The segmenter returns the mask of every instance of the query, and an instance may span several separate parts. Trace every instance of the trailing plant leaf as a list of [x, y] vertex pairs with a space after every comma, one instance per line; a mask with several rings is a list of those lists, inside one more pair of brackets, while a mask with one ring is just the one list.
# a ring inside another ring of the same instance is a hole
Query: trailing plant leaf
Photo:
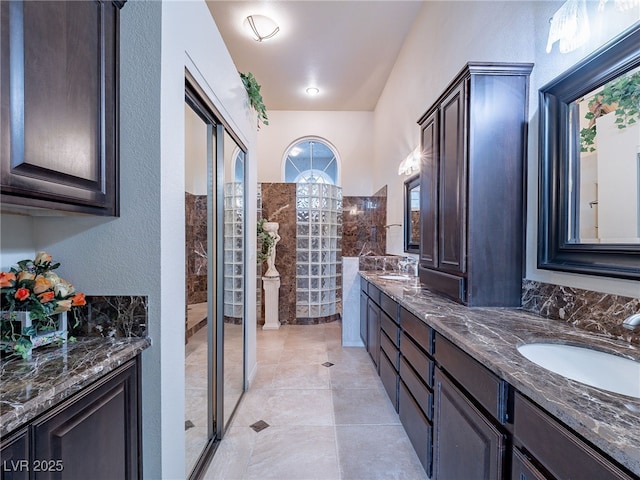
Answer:
[[269, 125], [265, 105], [264, 105], [262, 96], [260, 92], [261, 87], [254, 76], [251, 72], [246, 73], [239, 73], [247, 92], [250, 104], [254, 108], [258, 114], [258, 128], [261, 121], [265, 125]]
[[581, 152], [595, 152], [596, 121], [597, 118], [613, 111], [616, 117], [614, 123], [619, 130], [636, 123], [640, 118], [640, 70], [632, 74], [621, 77], [610, 82], [588, 102], [589, 110], [585, 115], [585, 119], [590, 120], [589, 127], [582, 129], [580, 133], [581, 141]]
[[275, 242], [274, 238], [267, 232], [263, 229], [263, 225], [267, 220], [263, 218], [257, 222], [257, 238], [259, 249], [257, 256], [258, 263], [261, 264], [268, 259], [272, 249]]

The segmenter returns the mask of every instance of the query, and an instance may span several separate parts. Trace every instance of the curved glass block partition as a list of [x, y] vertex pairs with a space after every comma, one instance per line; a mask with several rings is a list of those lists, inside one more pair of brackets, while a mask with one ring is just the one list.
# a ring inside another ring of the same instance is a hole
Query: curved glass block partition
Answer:
[[336, 320], [341, 312], [342, 267], [341, 262], [342, 213], [342, 189], [333, 185], [306, 183], [298, 183], [296, 189], [296, 217], [297, 229], [296, 252], [296, 320], [302, 324], [306, 318], [310, 324]]
[[240, 182], [226, 182], [224, 186], [224, 321], [232, 323], [241, 323], [244, 309], [244, 299], [243, 295], [244, 285], [244, 234], [243, 230], [244, 222], [244, 185]]

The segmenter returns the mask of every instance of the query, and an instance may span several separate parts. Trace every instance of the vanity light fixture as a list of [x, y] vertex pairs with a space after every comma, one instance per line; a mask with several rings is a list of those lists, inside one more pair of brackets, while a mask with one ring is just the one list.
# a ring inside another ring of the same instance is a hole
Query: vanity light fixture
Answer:
[[275, 22], [275, 21], [268, 17], [263, 15], [249, 15], [245, 20], [244, 24], [251, 32], [252, 37], [259, 42], [272, 38], [279, 32], [280, 28]]
[[556, 12], [550, 19], [550, 28], [546, 50], [547, 54], [551, 52], [553, 44], [558, 40], [560, 53], [568, 53], [578, 48], [586, 43], [590, 36], [590, 28], [586, 5], [586, 0], [567, 0]]
[[319, 88], [315, 87], [309, 87], [304, 91], [310, 96], [315, 96], [319, 94], [320, 92]]
[[421, 155], [420, 148], [416, 147], [400, 164], [398, 170], [398, 175], [406, 175], [408, 176], [420, 172], [420, 165]]

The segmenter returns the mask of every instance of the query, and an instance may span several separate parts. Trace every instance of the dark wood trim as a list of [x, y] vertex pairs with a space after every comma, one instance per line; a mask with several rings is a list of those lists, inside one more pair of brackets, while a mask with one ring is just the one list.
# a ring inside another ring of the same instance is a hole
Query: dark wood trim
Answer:
[[404, 181], [404, 251], [408, 253], [414, 253], [419, 254], [420, 250], [420, 241], [412, 237], [412, 226], [411, 203], [411, 190], [421, 184], [419, 174], [417, 174]]
[[569, 195], [566, 187], [570, 173], [568, 166], [570, 134], [569, 123], [570, 104], [576, 99], [628, 71], [640, 66], [640, 26], [634, 26], [539, 90], [540, 111], [539, 178], [538, 268], [575, 273], [640, 280], [640, 269], [639, 264], [640, 244], [590, 244], [569, 242], [567, 211], [569, 203]]

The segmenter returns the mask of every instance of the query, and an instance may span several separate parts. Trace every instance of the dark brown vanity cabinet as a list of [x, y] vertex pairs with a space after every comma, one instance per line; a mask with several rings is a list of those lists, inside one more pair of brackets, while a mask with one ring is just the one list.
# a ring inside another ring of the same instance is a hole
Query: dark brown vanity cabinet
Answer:
[[434, 336], [434, 330], [404, 308], [400, 307], [400, 358], [398, 407], [399, 417], [416, 452], [427, 474], [431, 475], [433, 456], [433, 382], [434, 362], [433, 358]]
[[1, 69], [0, 154], [2, 203], [37, 215], [35, 208], [112, 216], [119, 214], [118, 176], [118, 101], [119, 10], [125, 2], [106, 1], [68, 2], [64, 1], [0, 1], [1, 29]]
[[[133, 359], [31, 422], [21, 436], [2, 441], [2, 460], [14, 460], [2, 464], [2, 479], [20, 478], [47, 479], [55, 478], [105, 480], [121, 479], [126, 480], [141, 478], [141, 457], [139, 378], [137, 359]], [[20, 477], [25, 470], [30, 476]]]
[[440, 480], [456, 480], [466, 478], [493, 480], [508, 478], [506, 452], [508, 444], [508, 435], [504, 424], [510, 415], [508, 411], [508, 399], [509, 385], [439, 334], [436, 334], [436, 347], [435, 358], [439, 366], [434, 373], [434, 448], [433, 479]]
[[520, 306], [524, 240], [524, 171], [526, 150], [528, 87], [532, 64], [496, 64], [470, 63], [464, 68], [431, 108], [420, 118], [422, 158], [421, 173], [421, 246], [419, 276], [424, 285], [469, 306]]
[[514, 441], [512, 471], [512, 479], [560, 479], [637, 480], [637, 476], [627, 473], [561, 424], [517, 391], [514, 402]]

